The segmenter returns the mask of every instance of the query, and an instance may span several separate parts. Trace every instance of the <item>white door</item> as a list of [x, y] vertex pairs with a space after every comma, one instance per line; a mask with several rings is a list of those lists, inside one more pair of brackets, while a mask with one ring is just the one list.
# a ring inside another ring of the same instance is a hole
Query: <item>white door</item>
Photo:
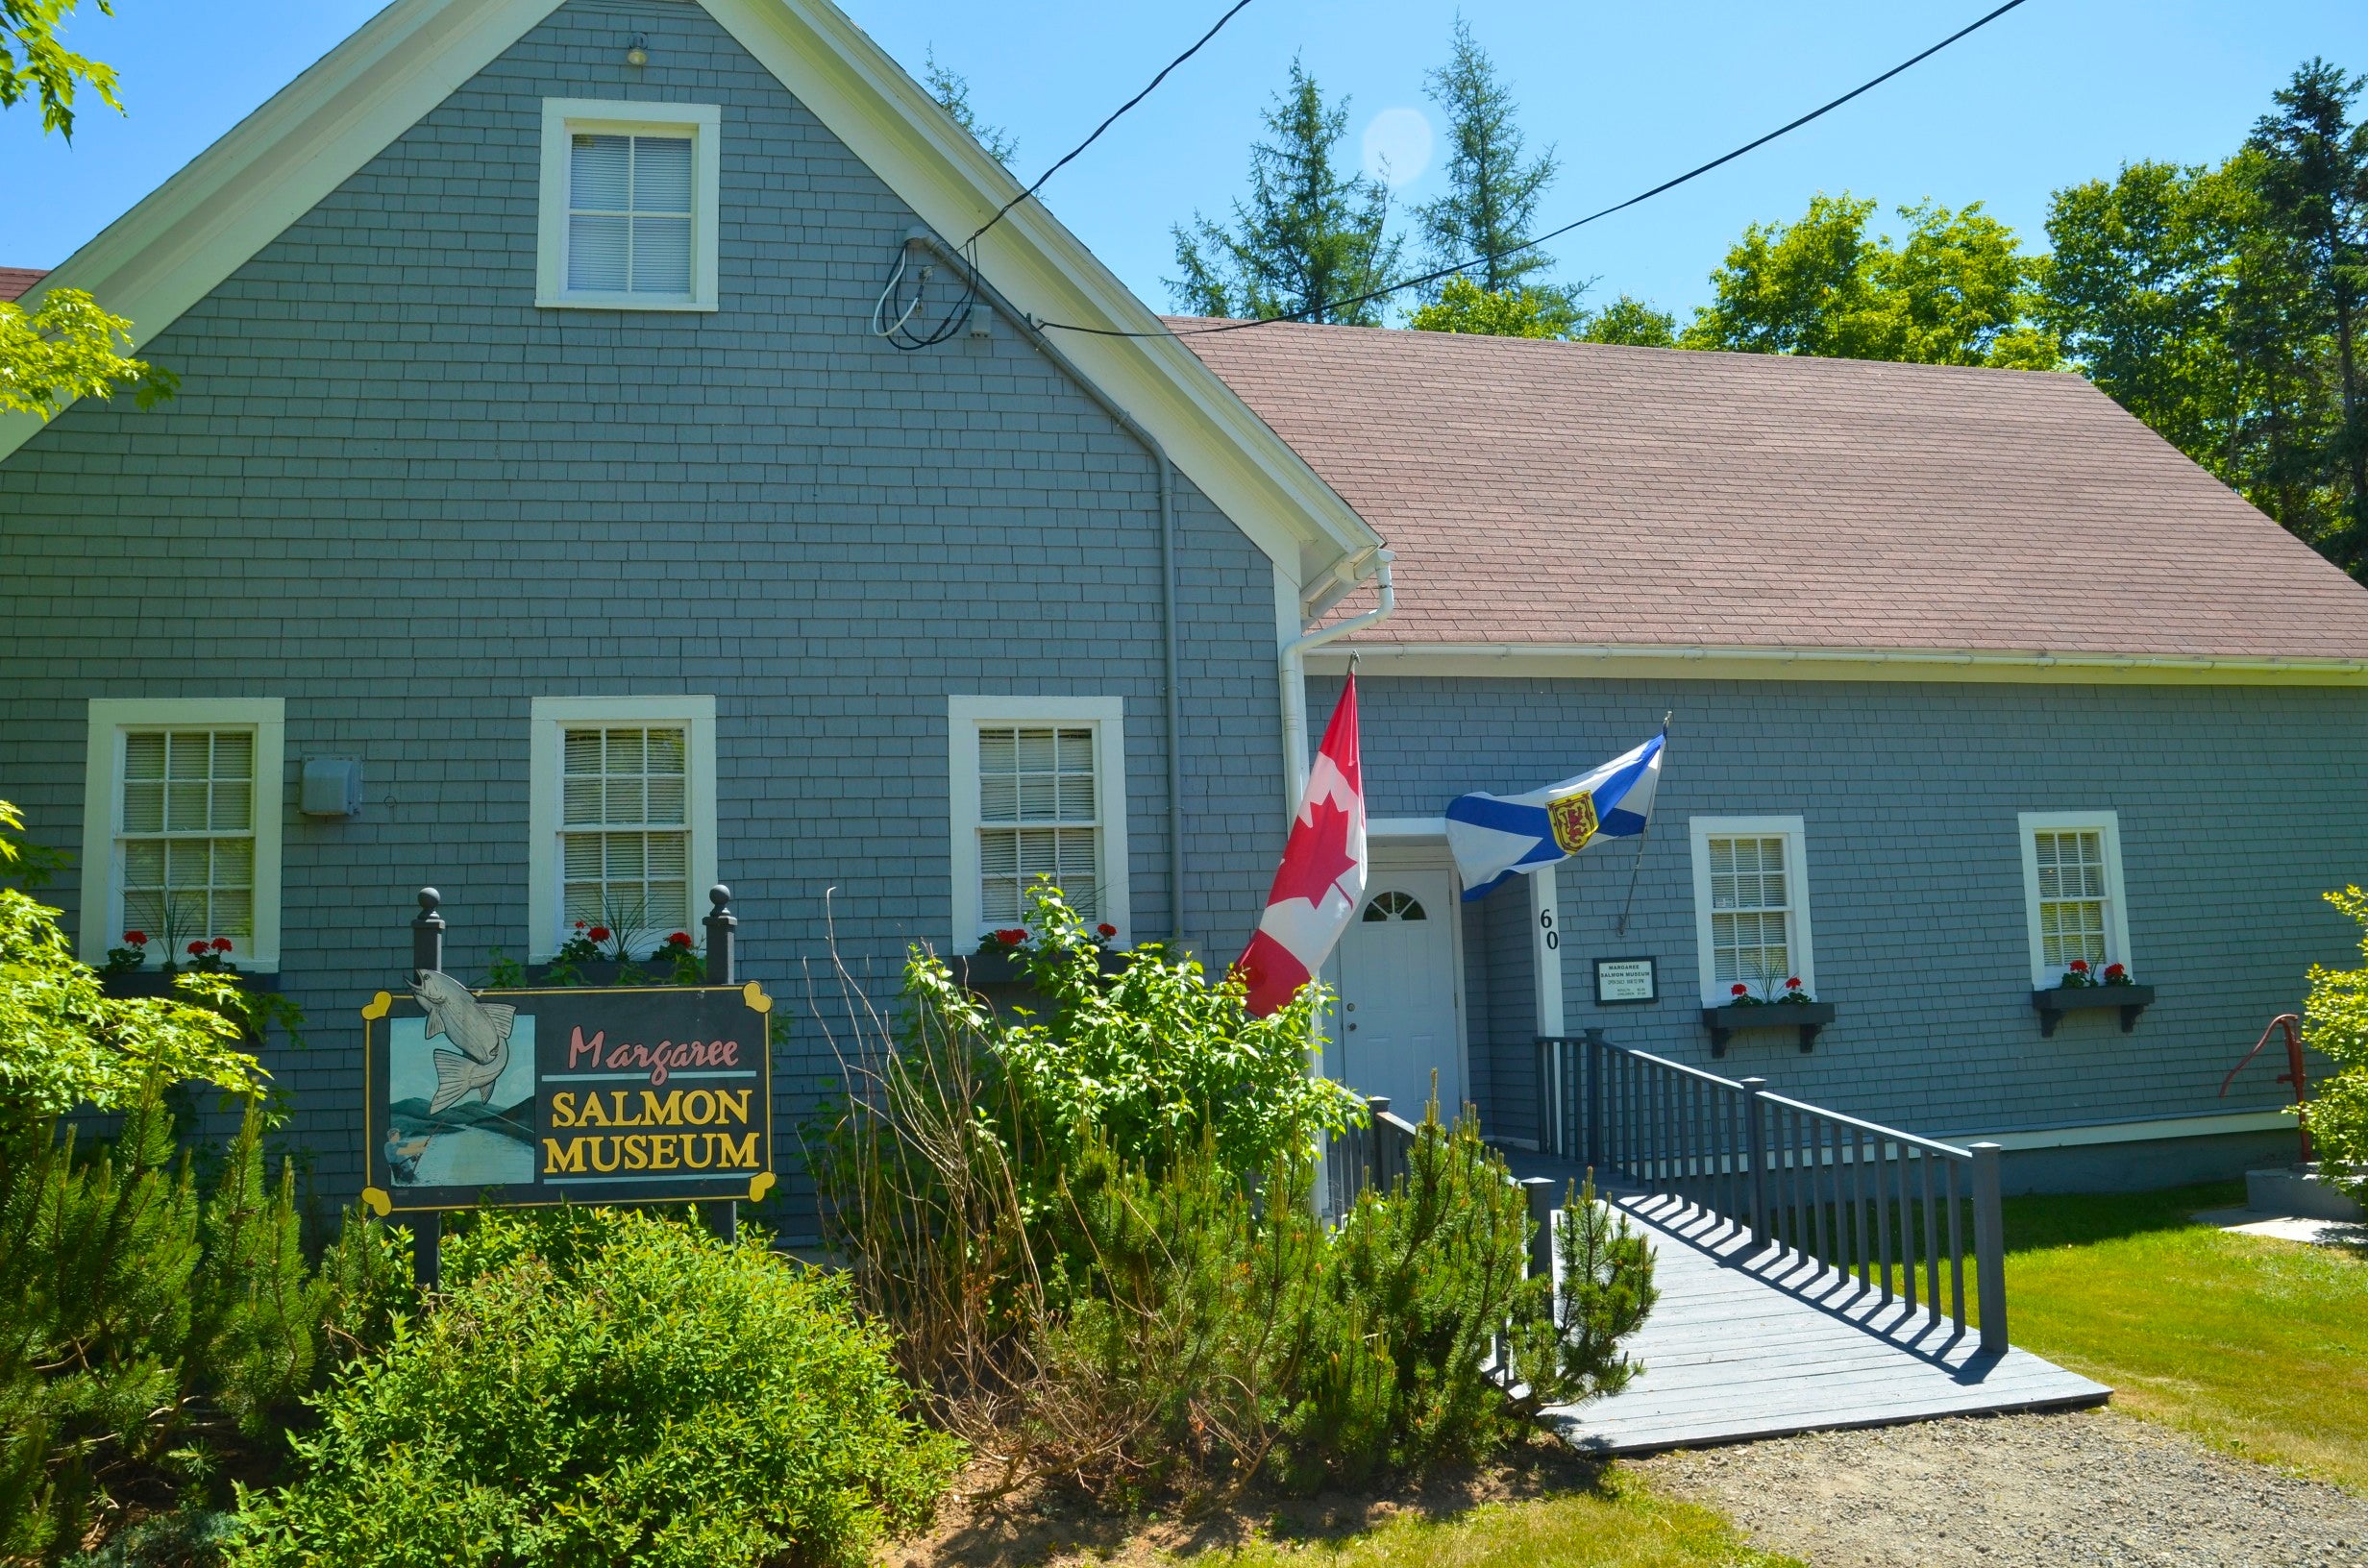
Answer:
[[1436, 1069], [1442, 1120], [1451, 1120], [1463, 1105], [1465, 1091], [1456, 989], [1456, 907], [1451, 874], [1445, 870], [1372, 869], [1364, 904], [1340, 944], [1342, 1010], [1338, 1022], [1340, 1079], [1361, 1095], [1389, 1095], [1394, 1114], [1419, 1122]]

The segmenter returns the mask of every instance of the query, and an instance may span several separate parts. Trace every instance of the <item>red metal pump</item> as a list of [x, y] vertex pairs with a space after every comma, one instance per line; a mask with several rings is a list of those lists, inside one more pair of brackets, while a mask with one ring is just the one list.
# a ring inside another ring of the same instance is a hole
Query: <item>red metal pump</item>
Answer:
[[[2306, 1075], [2302, 1044], [2299, 1036], [2299, 1015], [2288, 1013], [2274, 1017], [2252, 1048], [2225, 1077], [2219, 1090], [2220, 1097], [2225, 1097], [2235, 1078], [2260, 1052], [2274, 1034], [2281, 1030], [2284, 1033], [2289, 1065], [2289, 1072], [2277, 1078], [2278, 1083], [2293, 1085], [2295, 1104], [2302, 1107], [2306, 1101]], [[2301, 1161], [2306, 1165], [2311, 1163], [2311, 1142], [2306, 1123], [2303, 1122], [2299, 1128]]]

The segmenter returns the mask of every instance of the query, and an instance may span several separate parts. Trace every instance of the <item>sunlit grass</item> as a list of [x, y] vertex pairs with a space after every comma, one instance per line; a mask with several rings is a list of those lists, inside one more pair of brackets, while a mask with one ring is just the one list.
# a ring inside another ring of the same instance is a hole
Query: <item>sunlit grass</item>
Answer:
[[2189, 1222], [2193, 1213], [2243, 1204], [2241, 1185], [2222, 1184], [2138, 1194], [2027, 1197], [2006, 1202], [2010, 1331], [2014, 1343], [2114, 1387], [2114, 1409], [2183, 1430], [2231, 1451], [2368, 1491], [2368, 1261], [2356, 1251], [2233, 1235]]
[[1271, 1539], [1170, 1560], [1256, 1568], [1286, 1562], [1340, 1568], [1800, 1568], [1795, 1559], [1754, 1550], [1714, 1510], [1662, 1497], [1637, 1479], [1614, 1470], [1595, 1491], [1486, 1506], [1442, 1520], [1404, 1515], [1372, 1530], [1337, 1538], [1276, 1536]]

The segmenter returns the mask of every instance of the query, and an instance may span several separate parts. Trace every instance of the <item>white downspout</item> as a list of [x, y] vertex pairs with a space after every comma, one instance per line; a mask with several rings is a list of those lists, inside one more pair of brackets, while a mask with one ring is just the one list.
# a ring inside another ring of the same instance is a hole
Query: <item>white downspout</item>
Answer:
[[1304, 652], [1382, 622], [1394, 612], [1395, 602], [1392, 574], [1393, 552], [1385, 549], [1377, 552], [1376, 583], [1379, 599], [1374, 608], [1344, 622], [1304, 634], [1282, 648], [1279, 662], [1287, 769], [1286, 816], [1295, 816], [1306, 788], [1310, 766], [1303, 660]]

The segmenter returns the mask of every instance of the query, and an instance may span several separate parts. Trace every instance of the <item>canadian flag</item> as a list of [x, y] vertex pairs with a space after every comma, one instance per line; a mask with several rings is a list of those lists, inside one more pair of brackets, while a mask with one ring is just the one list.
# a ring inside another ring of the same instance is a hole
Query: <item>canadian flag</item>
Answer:
[[1366, 812], [1361, 782], [1355, 680], [1351, 673], [1325, 732], [1268, 897], [1262, 919], [1237, 966], [1247, 986], [1246, 1007], [1255, 1015], [1266, 1017], [1282, 1008], [1320, 969], [1358, 908], [1366, 887], [1369, 861]]

